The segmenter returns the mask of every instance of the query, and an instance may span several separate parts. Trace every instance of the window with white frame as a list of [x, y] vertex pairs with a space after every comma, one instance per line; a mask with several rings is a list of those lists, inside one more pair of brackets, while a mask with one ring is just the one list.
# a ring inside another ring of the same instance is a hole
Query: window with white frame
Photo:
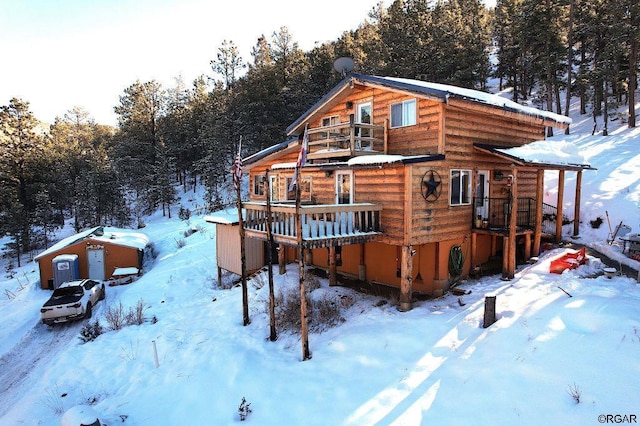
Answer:
[[416, 99], [412, 99], [390, 105], [391, 119], [391, 128], [400, 127], [414, 125], [416, 124]]
[[450, 206], [463, 205], [467, 205], [471, 204], [471, 171], [469, 170], [452, 169], [450, 172]]
[[266, 176], [264, 175], [255, 175], [254, 178], [253, 194], [257, 196], [263, 196], [264, 194], [264, 184]]

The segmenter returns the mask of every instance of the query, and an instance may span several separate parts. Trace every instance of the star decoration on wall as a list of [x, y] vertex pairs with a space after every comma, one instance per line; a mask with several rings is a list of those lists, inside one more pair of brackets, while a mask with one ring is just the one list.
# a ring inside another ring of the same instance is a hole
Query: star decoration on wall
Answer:
[[422, 194], [426, 201], [434, 201], [438, 199], [440, 194], [440, 190], [441, 180], [440, 176], [435, 170], [431, 170], [426, 172], [422, 178]]

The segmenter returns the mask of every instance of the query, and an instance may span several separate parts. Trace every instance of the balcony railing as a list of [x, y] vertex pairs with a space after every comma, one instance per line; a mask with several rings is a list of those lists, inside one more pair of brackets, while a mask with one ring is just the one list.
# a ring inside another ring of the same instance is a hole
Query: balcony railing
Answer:
[[386, 126], [360, 123], [355, 123], [352, 116], [350, 122], [336, 124], [308, 129], [309, 141], [309, 150], [307, 155], [308, 159], [321, 158], [350, 157], [360, 155], [385, 153], [385, 138]]
[[[477, 216], [474, 216], [474, 227], [478, 228], [505, 229], [509, 227], [510, 216], [512, 209], [512, 204], [509, 198], [486, 198], [482, 200], [474, 199], [474, 206], [487, 205], [487, 212], [480, 219], [480, 223], [477, 222]], [[533, 229], [535, 225], [535, 216], [536, 204], [534, 198], [518, 198], [517, 202], [516, 219], [516, 226], [522, 228], [528, 228]]]
[[[382, 232], [380, 220], [381, 206], [365, 203], [363, 204], [314, 205], [305, 205], [300, 207], [303, 247], [308, 248], [328, 247], [333, 239], [347, 239], [356, 242], [371, 239]], [[272, 204], [271, 209], [271, 229], [276, 243], [296, 244], [298, 238], [295, 221], [296, 215], [295, 206], [290, 204]], [[244, 225], [247, 234], [266, 240], [267, 224], [268, 220], [266, 203], [247, 202], [243, 204], [246, 214]]]

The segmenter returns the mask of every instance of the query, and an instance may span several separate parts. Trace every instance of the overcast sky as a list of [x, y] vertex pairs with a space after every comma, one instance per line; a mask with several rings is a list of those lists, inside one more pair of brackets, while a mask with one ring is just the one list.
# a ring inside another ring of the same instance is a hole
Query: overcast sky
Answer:
[[[317, 43], [337, 39], [343, 32], [355, 28], [364, 21], [378, 0], [326, 0], [314, 3], [291, 0], [234, 0], [221, 2], [205, 0], [0, 0], [0, 105], [8, 105], [11, 98], [17, 97], [30, 102], [30, 108], [37, 118], [49, 123], [75, 106], [83, 106], [99, 123], [116, 125], [116, 117], [113, 111], [125, 89], [137, 80], [143, 81], [157, 80], [167, 88], [172, 87], [180, 75], [188, 86], [200, 74], [212, 75], [210, 64], [223, 40], [231, 40], [238, 46], [245, 61], [250, 60], [250, 51], [261, 34], [269, 37], [282, 26], [288, 27], [294, 38], [305, 52]], [[387, 7], [391, 1], [385, 0], [383, 4]]]

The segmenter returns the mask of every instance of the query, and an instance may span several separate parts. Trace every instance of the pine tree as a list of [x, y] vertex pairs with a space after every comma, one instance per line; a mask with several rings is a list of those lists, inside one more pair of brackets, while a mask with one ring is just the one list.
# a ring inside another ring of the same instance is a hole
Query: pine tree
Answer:
[[16, 254], [18, 266], [21, 266], [21, 255], [31, 248], [31, 228], [35, 220], [36, 200], [39, 184], [36, 180], [37, 163], [42, 156], [43, 146], [43, 137], [35, 132], [39, 123], [29, 109], [29, 103], [13, 97], [9, 104], [0, 108], [0, 181], [2, 197], [0, 197], [0, 232], [10, 234], [14, 240], [13, 246]]

